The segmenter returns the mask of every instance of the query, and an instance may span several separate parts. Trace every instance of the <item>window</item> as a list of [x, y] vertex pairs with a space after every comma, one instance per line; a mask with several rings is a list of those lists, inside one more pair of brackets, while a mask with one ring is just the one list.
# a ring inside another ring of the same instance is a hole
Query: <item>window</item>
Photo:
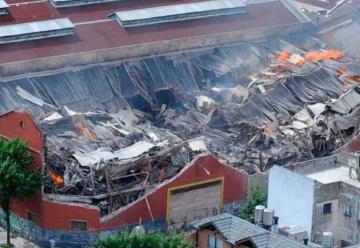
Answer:
[[331, 214], [332, 210], [332, 204], [331, 203], [327, 203], [323, 205], [323, 214]]
[[352, 215], [352, 206], [347, 204], [344, 204], [344, 209], [343, 214], [346, 216], [351, 217]]
[[222, 248], [222, 240], [221, 239], [217, 239], [216, 242], [216, 248]]
[[87, 222], [85, 221], [71, 221], [70, 226], [70, 230], [73, 231], [86, 231], [87, 229]]
[[208, 243], [208, 248], [216, 248], [216, 237], [214, 236], [209, 236]]
[[341, 244], [340, 247], [346, 247], [351, 246], [351, 243], [347, 241], [343, 240], [341, 240]]
[[32, 222], [35, 223], [37, 222], [37, 215], [34, 213], [30, 211], [27, 211], [27, 219]]
[[221, 239], [217, 239], [215, 235], [211, 235], [213, 236], [209, 236], [208, 243], [208, 248], [220, 248], [224, 247], [222, 245], [222, 241]]
[[20, 121], [20, 127], [23, 129], [25, 129], [25, 125], [24, 121]]

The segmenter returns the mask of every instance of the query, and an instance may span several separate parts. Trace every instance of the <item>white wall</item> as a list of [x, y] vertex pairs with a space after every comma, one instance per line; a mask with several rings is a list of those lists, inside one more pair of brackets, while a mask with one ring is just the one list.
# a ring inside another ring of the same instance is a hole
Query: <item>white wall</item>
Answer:
[[278, 166], [274, 166], [269, 173], [268, 200], [268, 207], [275, 209], [275, 216], [279, 216], [279, 227], [294, 225], [299, 225], [306, 229], [310, 237], [311, 233], [314, 196], [314, 181], [304, 176]]

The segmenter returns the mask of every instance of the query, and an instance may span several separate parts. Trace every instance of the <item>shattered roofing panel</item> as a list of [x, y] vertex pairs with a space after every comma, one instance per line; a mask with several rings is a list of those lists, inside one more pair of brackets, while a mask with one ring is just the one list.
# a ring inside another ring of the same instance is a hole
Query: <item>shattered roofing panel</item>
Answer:
[[99, 163], [102, 161], [106, 162], [107, 161], [116, 158], [116, 155], [109, 151], [99, 150], [86, 154], [80, 154], [78, 153], [73, 155], [80, 164], [84, 166], [90, 165], [94, 165]]
[[[199, 153], [204, 151], [214, 154], [226, 163], [245, 170], [250, 174], [264, 172], [275, 163], [282, 164], [325, 156], [338, 149], [358, 133], [360, 106], [343, 114], [334, 112], [324, 107], [328, 100], [344, 101], [353, 106], [357, 102], [342, 96], [345, 92], [350, 95], [357, 78], [355, 61], [338, 51], [328, 50], [310, 51], [276, 38], [255, 42], [193, 52], [166, 55], [65, 70], [44, 76], [34, 76], [0, 84], [0, 114], [15, 109], [25, 109], [33, 115], [46, 135], [46, 173], [50, 176], [43, 192], [51, 194], [58, 194], [62, 197], [77, 195], [85, 197], [100, 209], [102, 217], [126, 205], [142, 196], [148, 189], [174, 176]], [[299, 65], [288, 59], [295, 55], [304, 58]], [[115, 203], [110, 207], [110, 190], [116, 195], [112, 199]], [[131, 194], [125, 202], [122, 194]], [[344, 76], [353, 78], [351, 82], [344, 80]]]
[[134, 145], [115, 151], [114, 150], [114, 154], [118, 160], [124, 160], [138, 157], [139, 156], [146, 152], [147, 152], [152, 148], [154, 147], [154, 144], [145, 141], [141, 141], [139, 142], [134, 144]]
[[327, 105], [334, 111], [342, 114], [346, 114], [349, 113], [360, 105], [360, 93], [359, 95], [360, 89], [358, 88], [353, 88], [353, 89], [349, 91], [345, 94], [340, 97], [340, 98], [333, 102], [329, 102]]

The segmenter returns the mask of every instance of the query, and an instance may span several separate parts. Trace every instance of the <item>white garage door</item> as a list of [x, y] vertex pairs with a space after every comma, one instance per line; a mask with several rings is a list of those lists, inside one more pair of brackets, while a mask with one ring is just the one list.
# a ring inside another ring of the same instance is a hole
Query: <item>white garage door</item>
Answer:
[[170, 190], [169, 195], [169, 208], [168, 222], [170, 230], [180, 230], [190, 226], [191, 222], [197, 219], [202, 219], [202, 218], [218, 214], [222, 206], [222, 192], [221, 179], [216, 181], [208, 182], [178, 189]]

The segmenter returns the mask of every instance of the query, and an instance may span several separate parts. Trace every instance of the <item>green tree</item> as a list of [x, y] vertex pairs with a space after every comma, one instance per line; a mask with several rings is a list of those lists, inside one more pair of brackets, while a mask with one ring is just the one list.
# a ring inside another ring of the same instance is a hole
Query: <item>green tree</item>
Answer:
[[251, 194], [251, 198], [246, 202], [245, 206], [240, 215], [241, 218], [248, 220], [250, 220], [250, 218], [254, 216], [255, 208], [258, 205], [266, 205], [266, 196], [263, 194], [258, 186], [252, 186], [250, 189]]
[[40, 171], [36, 170], [31, 170], [29, 167], [32, 161], [32, 157], [27, 148], [27, 143], [18, 139], [8, 140], [0, 139], [0, 205], [5, 213], [5, 218], [7, 230], [7, 246], [11, 248], [10, 235], [10, 213], [12, 200], [24, 200], [36, 193], [39, 189], [43, 181], [43, 177]]
[[134, 234], [126, 232], [123, 232], [118, 235], [111, 236], [98, 240], [95, 244], [95, 248], [194, 248], [194, 245], [182, 235], [172, 234], [153, 233], [143, 234]]

